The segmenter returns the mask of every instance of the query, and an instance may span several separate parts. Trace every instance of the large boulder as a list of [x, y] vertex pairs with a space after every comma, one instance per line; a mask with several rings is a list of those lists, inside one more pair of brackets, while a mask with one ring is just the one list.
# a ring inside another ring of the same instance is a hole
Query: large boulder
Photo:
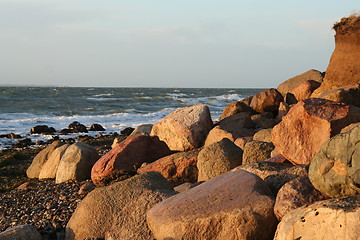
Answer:
[[220, 120], [237, 114], [243, 112], [245, 112], [251, 115], [252, 114], [256, 113], [249, 105], [242, 101], [236, 101], [225, 107], [221, 116], [219, 119]]
[[332, 197], [341, 197], [352, 196], [360, 193], [360, 125], [347, 132], [337, 135], [324, 143], [319, 152], [314, 157], [311, 162], [309, 169], [309, 177], [314, 186], [320, 191]]
[[70, 145], [69, 144], [65, 144], [61, 146], [56, 148], [48, 157], [47, 161], [43, 164], [43, 167], [42, 167], [38, 178], [41, 180], [42, 179], [54, 179], [56, 178], [56, 174], [60, 161], [66, 150]]
[[10, 228], [3, 232], [0, 232], [0, 239], [3, 240], [41, 240], [43, 239], [41, 235], [37, 230], [35, 226], [25, 224], [23, 225], [19, 225], [12, 228]]
[[206, 105], [202, 104], [199, 104], [189, 107], [180, 108], [174, 111], [153, 125], [150, 136], [157, 136], [168, 145], [171, 150], [178, 151], [185, 151], [202, 146], [207, 135], [210, 130], [213, 126], [213, 122], [212, 122], [209, 109]]
[[169, 239], [189, 239], [193, 240], [208, 239], [272, 239], [277, 224], [277, 220], [273, 212], [274, 199], [269, 189], [260, 178], [255, 175], [242, 170], [234, 171], [216, 177], [203, 183], [198, 186], [167, 199], [159, 203], [149, 210], [147, 214], [147, 222], [156, 239], [160, 240]]
[[279, 92], [275, 89], [271, 88], [254, 95], [251, 101], [250, 106], [256, 111], [260, 113], [269, 112], [275, 112], [278, 110], [279, 104], [283, 101], [283, 97], [280, 92]]
[[354, 122], [360, 121], [360, 108], [323, 99], [318, 99], [307, 99], [295, 105], [282, 120], [280, 123], [273, 128], [271, 139], [277, 150], [281, 154], [290, 161], [295, 164], [309, 164], [316, 153], [319, 151], [322, 144], [331, 137], [339, 133], [342, 128]]
[[125, 140], [120, 143], [113, 149], [99, 159], [94, 165], [91, 171], [91, 178], [93, 182], [97, 185], [101, 185], [101, 182], [112, 175], [116, 174], [117, 171], [134, 172], [145, 162], [149, 163], [154, 161], [160, 158], [171, 154], [171, 151], [165, 142], [159, 140], [159, 138], [155, 136], [137, 135], [138, 136], [129, 137]]
[[337, 102], [341, 102], [349, 105], [353, 105], [359, 107], [360, 107], [360, 84], [352, 84], [354, 85], [349, 85], [334, 89], [322, 92], [319, 96], [319, 98], [330, 100]]
[[302, 101], [306, 99], [310, 98], [310, 97], [314, 90], [320, 87], [321, 83], [313, 80], [308, 80], [301, 83], [289, 93], [293, 94], [297, 101]]
[[280, 189], [278, 193], [276, 198], [276, 202], [274, 208], [274, 213], [280, 221], [284, 215], [293, 210], [299, 207], [307, 206], [317, 201], [323, 200], [329, 198], [314, 188], [307, 176], [304, 177], [299, 177], [292, 180], [284, 184]]
[[81, 142], [76, 142], [68, 147], [62, 157], [60, 161], [57, 169], [55, 182], [58, 183], [64, 182], [70, 180], [81, 181], [85, 180], [90, 179], [91, 173], [91, 168], [99, 158], [99, 156], [95, 148], [85, 143]]
[[286, 183], [298, 177], [303, 176], [307, 176], [307, 170], [305, 165], [293, 165], [290, 163], [284, 163], [274, 162], [263, 161], [259, 162], [254, 162], [242, 165], [232, 170], [233, 171], [240, 169], [250, 172], [258, 176], [263, 179], [275, 196], [276, 196], [280, 188]]
[[277, 88], [277, 89], [284, 97], [286, 94], [286, 93], [290, 92], [298, 86], [303, 82], [305, 81], [312, 80], [316, 81], [320, 83], [323, 81], [323, 73], [313, 69], [296, 76], [289, 79], [280, 84]]
[[131, 240], [135, 239], [140, 240], [149, 240], [154, 238], [146, 223], [146, 211], [159, 202], [175, 193], [165, 178], [162, 177], [160, 173], [154, 172], [151, 172], [140, 175], [138, 175], [123, 181], [115, 183], [106, 187], [97, 188], [89, 193], [80, 203], [67, 224], [66, 231], [66, 240], [81, 240], [89, 238], [98, 238]]
[[149, 164], [145, 163], [137, 170], [137, 173], [140, 174], [147, 172], [154, 171], [161, 173], [163, 177], [164, 177], [174, 186], [182, 184], [186, 182], [196, 182], [198, 175], [198, 170], [196, 165], [197, 163], [198, 155], [201, 149], [197, 148], [186, 152], [180, 152], [169, 155], [159, 159]]
[[360, 196], [320, 201], [306, 207], [301, 207], [294, 210], [285, 215], [280, 223], [279, 222], [274, 240], [292, 240], [297, 239], [306, 240], [329, 239], [338, 239], [355, 240], [359, 239], [360, 233], [359, 221], [360, 215]]
[[316, 97], [323, 92], [327, 90], [336, 88], [347, 85], [360, 83], [360, 46], [360, 16], [353, 15], [347, 18], [343, 18], [337, 23], [333, 27], [336, 32], [335, 39], [335, 48], [330, 59], [322, 85], [314, 92], [313, 96]]
[[226, 118], [217, 123], [217, 124], [209, 133], [207, 137], [204, 145], [207, 146], [214, 143], [219, 141], [224, 138], [227, 138], [234, 142], [237, 138], [251, 136], [255, 133], [253, 129], [254, 125], [248, 113], [240, 113]]
[[63, 145], [64, 143], [59, 142], [61, 141], [54, 141], [54, 142], [37, 154], [33, 160], [31, 164], [28, 168], [26, 172], [28, 178], [38, 178], [42, 168], [48, 159], [48, 158], [52, 153], [55, 149]]
[[199, 172], [198, 175], [198, 181], [205, 181], [222, 174], [227, 172], [232, 169], [242, 164], [242, 159], [243, 151], [237, 146], [233, 142], [226, 138], [225, 138], [220, 141], [207, 146], [203, 148], [200, 152], [198, 156], [197, 167]]
[[271, 153], [274, 149], [274, 145], [272, 143], [254, 140], [251, 141], [247, 143], [246, 143], [243, 149], [244, 153], [243, 154], [242, 163], [244, 164], [252, 162], [264, 161], [270, 158], [271, 157]]

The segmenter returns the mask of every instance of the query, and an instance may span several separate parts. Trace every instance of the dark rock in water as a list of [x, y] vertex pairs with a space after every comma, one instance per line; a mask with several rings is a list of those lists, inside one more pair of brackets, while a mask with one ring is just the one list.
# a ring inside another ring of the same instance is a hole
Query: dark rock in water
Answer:
[[55, 128], [49, 127], [46, 125], [38, 125], [36, 126], [32, 128], [31, 127], [30, 134], [50, 134], [56, 132]]
[[88, 131], [85, 125], [82, 124], [76, 121], [72, 122], [71, 124], [69, 124], [68, 128], [74, 131], [73, 132], [73, 133], [88, 132]]
[[0, 135], [0, 138], [4, 138], [15, 139], [23, 138], [21, 136], [13, 133], [9, 133], [11, 134], [4, 134]]
[[131, 127], [126, 127], [128, 128], [123, 129], [121, 132], [122, 135], [129, 136], [135, 129]]
[[105, 130], [102, 125], [98, 124], [94, 123], [96, 124], [92, 124], [89, 129], [89, 131], [105, 131]]
[[62, 129], [60, 132], [61, 134], [66, 135], [70, 133], [71, 133], [75, 132], [71, 129], [70, 129], [64, 128], [66, 129]]
[[12, 147], [19, 148], [25, 147], [30, 145], [34, 145], [34, 143], [30, 140], [32, 139], [26, 138], [25, 139], [19, 140], [12, 145]]

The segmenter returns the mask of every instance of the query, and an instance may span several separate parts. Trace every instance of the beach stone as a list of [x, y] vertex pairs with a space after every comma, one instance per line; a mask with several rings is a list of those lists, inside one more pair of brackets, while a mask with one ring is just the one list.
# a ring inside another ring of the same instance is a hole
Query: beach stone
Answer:
[[266, 142], [270, 143], [271, 141], [271, 136], [272, 128], [266, 128], [268, 129], [263, 129], [254, 134], [253, 139], [254, 140], [259, 141]]
[[226, 138], [234, 142], [238, 138], [242, 137], [251, 136], [255, 133], [253, 129], [254, 125], [248, 113], [240, 113], [235, 115], [228, 117], [218, 122], [216, 126], [210, 131], [207, 137], [204, 145], [207, 146]]
[[196, 182], [198, 177], [198, 170], [196, 165], [199, 153], [201, 149], [197, 148], [198, 149], [193, 149], [186, 152], [180, 152], [169, 155], [161, 158], [151, 163], [147, 164], [143, 164], [137, 171], [138, 175], [147, 172], [154, 171], [158, 172], [169, 181], [171, 185], [176, 186], [186, 182]]
[[283, 97], [280, 92], [279, 92], [275, 89], [271, 88], [254, 95], [251, 101], [250, 105], [255, 111], [259, 113], [270, 112], [275, 112], [278, 110], [279, 104], [283, 101]]
[[44, 163], [39, 174], [39, 179], [47, 179], [49, 178], [54, 179], [56, 178], [56, 174], [60, 161], [66, 150], [70, 145], [69, 144], [65, 144], [61, 146], [56, 148], [48, 157], [47, 161]]
[[55, 128], [49, 127], [46, 125], [38, 125], [36, 126], [32, 128], [31, 127], [30, 134], [48, 134], [56, 132]]
[[128, 179], [105, 187], [97, 188], [89, 193], [79, 204], [69, 221], [66, 228], [66, 240], [82, 240], [86, 238], [103, 238], [129, 240], [145, 240], [154, 239], [152, 234], [146, 223], [146, 211], [157, 203], [175, 194], [172, 188], [167, 181], [160, 173], [154, 172], [149, 172], [144, 174], [135, 176]]
[[147, 222], [156, 239], [160, 240], [169, 239], [189, 239], [193, 240], [208, 239], [261, 239], [265, 240], [273, 238], [277, 223], [277, 220], [273, 212], [274, 199], [270, 191], [264, 182], [260, 178], [255, 175], [242, 170], [234, 171], [216, 177], [203, 183], [196, 187], [167, 199], [157, 204], [147, 212]]
[[189, 107], [180, 108], [174, 111], [159, 121], [155, 124], [154, 124], [150, 135], [157, 136], [168, 145], [171, 150], [176, 151], [185, 151], [202, 146], [208, 133], [213, 126], [213, 123], [211, 119], [209, 108], [204, 104], [199, 104]]
[[280, 221], [284, 215], [293, 210], [300, 207], [310, 205], [315, 202], [323, 200], [328, 199], [328, 197], [317, 190], [313, 186], [310, 181], [308, 177], [299, 177], [292, 180], [284, 184], [280, 189], [278, 193], [276, 198], [276, 202], [274, 208], [274, 213]]
[[322, 144], [331, 137], [341, 132], [341, 129], [354, 122], [360, 122], [360, 108], [353, 106], [322, 99], [314, 99], [310, 98], [296, 104], [282, 120], [282, 121], [273, 128], [271, 139], [277, 150], [281, 154], [294, 164], [309, 164], [316, 153], [319, 151]]
[[251, 141], [247, 143], [246, 143], [243, 149], [243, 154], [242, 163], [244, 164], [252, 162], [263, 161], [267, 160], [271, 157], [271, 153], [274, 149], [274, 145], [272, 143], [254, 140]]
[[314, 157], [311, 162], [309, 169], [309, 178], [316, 189], [332, 197], [343, 197], [352, 196], [360, 193], [360, 125], [345, 133], [339, 134], [328, 140], [323, 144], [319, 152]]
[[243, 151], [237, 146], [233, 142], [226, 138], [225, 138], [220, 141], [212, 144], [205, 147], [199, 152], [197, 164], [198, 172], [198, 181], [205, 181], [227, 172], [236, 167], [242, 164], [242, 159]]
[[137, 170], [144, 162], [152, 162], [160, 158], [171, 154], [171, 151], [165, 142], [159, 140], [158, 136], [151, 136], [140, 135], [136, 136], [130, 137], [120, 143], [114, 148], [103, 156], [96, 162], [91, 171], [91, 178], [95, 185], [101, 185], [101, 182], [105, 179], [118, 171], [133, 172]]
[[28, 168], [26, 172], [28, 178], [38, 178], [42, 168], [48, 159], [48, 158], [52, 153], [55, 149], [63, 145], [64, 144], [59, 141], [54, 141], [54, 142], [37, 154], [34, 158], [31, 164]]
[[296, 76], [289, 79], [280, 84], [277, 88], [277, 89], [284, 97], [286, 94], [286, 93], [290, 92], [302, 83], [302, 82], [310, 80], [316, 81], [320, 83], [323, 81], [323, 73], [314, 69], [312, 69], [308, 71]]
[[153, 125], [154, 124], [144, 124], [142, 125], [141, 125], [135, 128], [134, 131], [128, 136], [144, 135], [145, 135], [149, 136], [151, 132]]
[[90, 179], [91, 175], [91, 168], [99, 158], [99, 156], [95, 148], [83, 142], [76, 142], [68, 147], [62, 157], [60, 161], [57, 169], [55, 182], [60, 183], [65, 182], [70, 180], [81, 181], [85, 180]]
[[290, 212], [283, 217], [277, 228], [274, 240], [290, 240], [299, 239], [303, 240], [326, 239], [338, 239], [355, 240], [359, 239], [360, 233], [359, 223], [360, 213], [360, 196], [355, 197], [325, 200], [317, 202], [309, 206], [298, 208]]
[[359, 107], [360, 107], [360, 84], [352, 84], [354, 85], [349, 85], [322, 92], [319, 96], [319, 98], [321, 98], [337, 102], [341, 102], [349, 105], [353, 105]]
[[290, 93], [294, 95], [297, 101], [302, 101], [306, 99], [310, 98], [310, 97], [314, 90], [320, 87], [321, 83], [317, 81], [311, 80], [307, 80], [302, 82], [297, 86], [297, 87], [292, 90], [291, 91]]
[[233, 102], [229, 105], [225, 107], [221, 116], [219, 119], [219, 121], [226, 118], [237, 114], [243, 112], [247, 113], [251, 115], [256, 113], [250, 106], [242, 101], [236, 101], [234, 102]]
[[256, 129], [263, 129], [272, 128], [278, 123], [277, 120], [273, 118], [273, 114], [269, 112], [267, 112], [265, 113], [253, 115], [251, 116], [251, 120], [252, 120], [254, 124]]
[[335, 48], [331, 56], [322, 85], [314, 91], [313, 97], [317, 97], [324, 91], [337, 88], [348, 85], [360, 83], [360, 59], [359, 55], [360, 49], [360, 33], [359, 29], [360, 25], [359, 16], [354, 15], [346, 18], [342, 18], [339, 22], [335, 24], [333, 28], [336, 32], [335, 37]]
[[258, 176], [263, 179], [275, 196], [276, 196], [280, 188], [286, 183], [298, 177], [307, 176], [307, 170], [305, 165], [295, 165], [295, 166], [290, 163], [282, 163], [274, 162], [263, 161], [259, 162], [254, 162], [242, 165], [232, 170], [233, 171], [240, 169], [250, 172]]
[[0, 239], [3, 240], [42, 240], [42, 236], [41, 235], [34, 226], [27, 224], [23, 225], [21, 225], [10, 228], [5, 231], [0, 233]]
[[87, 133], [88, 131], [85, 125], [82, 124], [76, 121], [72, 122], [70, 125], [69, 123], [68, 129], [69, 129], [74, 133], [80, 133], [82, 132]]
[[89, 129], [89, 131], [105, 131], [104, 127], [102, 125], [95, 123], [91, 125]]

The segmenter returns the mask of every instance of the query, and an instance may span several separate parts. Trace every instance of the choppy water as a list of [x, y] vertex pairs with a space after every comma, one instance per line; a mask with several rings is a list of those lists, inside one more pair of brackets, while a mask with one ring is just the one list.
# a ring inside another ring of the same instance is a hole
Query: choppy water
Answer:
[[[47, 125], [54, 128], [58, 131], [67, 127], [72, 121], [77, 121], [89, 127], [92, 123], [98, 123], [106, 128], [106, 132], [118, 132], [127, 127], [135, 127], [141, 124], [154, 123], [177, 108], [202, 103], [209, 105], [213, 121], [218, 119], [224, 107], [230, 103], [259, 92], [263, 89], [234, 89], [160, 88], [80, 88], [58, 87], [0, 87], [0, 134], [14, 133], [37, 140], [52, 137], [50, 136], [29, 135], [30, 129], [37, 125]], [[11, 145], [15, 140], [0, 138], [0, 148]]]

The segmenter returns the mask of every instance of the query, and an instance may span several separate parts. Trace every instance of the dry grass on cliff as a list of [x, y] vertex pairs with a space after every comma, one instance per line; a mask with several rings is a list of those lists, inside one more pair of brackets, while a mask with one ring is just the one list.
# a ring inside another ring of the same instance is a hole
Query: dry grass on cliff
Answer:
[[360, 30], [360, 12], [354, 12], [348, 17], [343, 18], [338, 22], [335, 23], [333, 27], [337, 34], [344, 34], [346, 33], [355, 31]]

